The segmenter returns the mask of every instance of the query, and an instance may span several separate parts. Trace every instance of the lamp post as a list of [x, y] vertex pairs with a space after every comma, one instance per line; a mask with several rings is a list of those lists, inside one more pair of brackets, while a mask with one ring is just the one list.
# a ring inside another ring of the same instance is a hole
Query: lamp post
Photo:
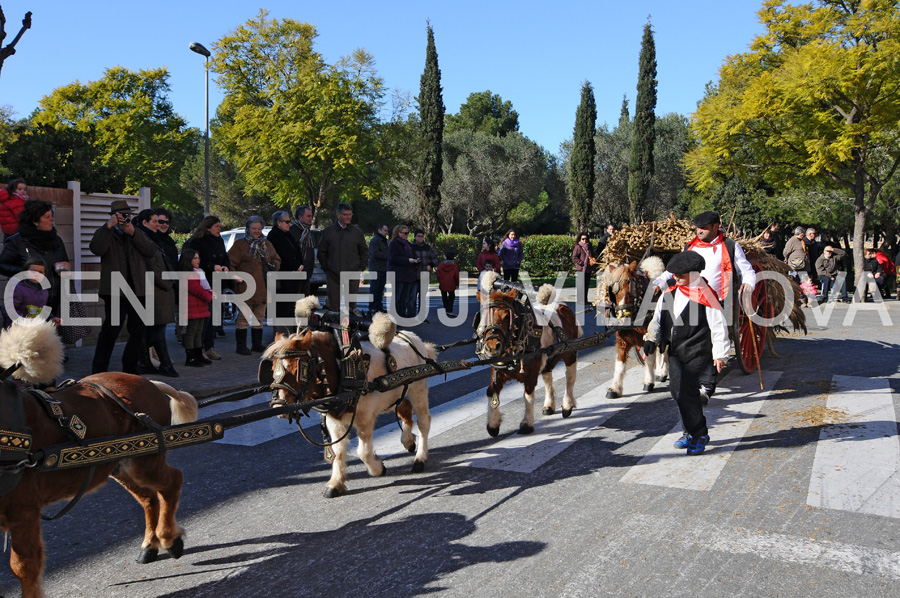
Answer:
[[210, 197], [209, 193], [210, 189], [209, 178], [209, 77], [208, 60], [211, 55], [210, 51], [201, 44], [197, 42], [191, 42], [189, 46], [190, 50], [205, 57], [206, 61], [205, 113], [205, 138], [204, 157], [205, 161], [204, 170], [204, 215], [209, 215], [210, 211]]

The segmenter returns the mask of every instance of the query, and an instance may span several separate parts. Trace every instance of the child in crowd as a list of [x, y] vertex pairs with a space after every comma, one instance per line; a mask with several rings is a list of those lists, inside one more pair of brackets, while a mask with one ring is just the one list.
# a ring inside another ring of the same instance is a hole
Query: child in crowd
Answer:
[[729, 355], [730, 345], [727, 326], [723, 312], [714, 292], [700, 275], [705, 266], [705, 258], [695, 251], [684, 251], [673, 257], [667, 265], [667, 271], [673, 275], [675, 284], [663, 293], [657, 304], [646, 335], [644, 349], [650, 355], [658, 346], [669, 349], [669, 388], [679, 410], [685, 434], [673, 444], [676, 448], [686, 449], [688, 456], [703, 452], [710, 438], [700, 393], [700, 376], [712, 363], [720, 373]]
[[438, 265], [436, 272], [444, 309], [449, 317], [455, 317], [454, 309], [455, 299], [455, 292], [459, 285], [459, 266], [455, 263], [456, 253], [451, 250], [445, 253], [445, 260]]
[[192, 248], [183, 248], [180, 260], [181, 270], [196, 273], [188, 281], [187, 306], [188, 323], [184, 333], [183, 344], [187, 357], [185, 366], [198, 367], [211, 364], [210, 360], [206, 359], [202, 352], [202, 335], [204, 322], [210, 315], [210, 303], [215, 296], [211, 289], [208, 281], [204, 272], [200, 267], [200, 254]]
[[[13, 294], [14, 315], [10, 315], [7, 311], [5, 301], [1, 308], [4, 328], [9, 328], [14, 320], [20, 317], [27, 318], [35, 318], [40, 316], [42, 310], [47, 304], [50, 289], [43, 289], [41, 284], [45, 277], [46, 263], [40, 258], [29, 258], [23, 267], [27, 277], [18, 283], [15, 288]], [[50, 318], [58, 326], [61, 322], [60, 317], [54, 317]]]

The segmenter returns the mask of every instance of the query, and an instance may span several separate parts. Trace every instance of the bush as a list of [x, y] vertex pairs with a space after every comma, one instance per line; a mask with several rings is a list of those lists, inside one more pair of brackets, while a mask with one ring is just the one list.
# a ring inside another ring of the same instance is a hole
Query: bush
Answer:
[[432, 245], [440, 260], [445, 259], [445, 253], [449, 250], [453, 251], [457, 254], [456, 261], [461, 271], [475, 272], [478, 255], [481, 249], [481, 242], [477, 239], [468, 235], [460, 234], [438, 234]]
[[574, 247], [574, 237], [566, 235], [533, 235], [523, 239], [524, 260], [521, 269], [528, 272], [530, 276], [539, 277], [555, 276], [560, 271], [570, 273], [574, 271], [574, 263], [571, 258]]

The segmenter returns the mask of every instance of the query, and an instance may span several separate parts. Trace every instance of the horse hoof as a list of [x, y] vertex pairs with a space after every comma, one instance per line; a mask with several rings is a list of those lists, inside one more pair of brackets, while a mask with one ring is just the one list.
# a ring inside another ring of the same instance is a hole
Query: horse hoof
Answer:
[[523, 423], [524, 424], [521, 424], [519, 428], [518, 433], [524, 435], [530, 434], [534, 432], [534, 426]]
[[666, 382], [668, 378], [668, 376], [657, 376], [656, 379], [657, 382]]
[[573, 409], [570, 408], [570, 409], [563, 408], [562, 413], [562, 417], [564, 418], [568, 418], [571, 414]]
[[654, 387], [654, 386], [653, 382], [649, 384], [644, 384], [643, 387], [643, 391], [645, 392], [649, 392], [653, 391]]
[[424, 472], [425, 468], [425, 462], [423, 461], [415, 460], [413, 464], [412, 471], [412, 473], [420, 473]]
[[497, 437], [499, 434], [499, 426], [497, 427], [493, 427], [487, 426], [487, 430], [488, 434], [492, 437]]
[[555, 411], [553, 408], [547, 407], [542, 410], [542, 414], [546, 416], [553, 415]]
[[407, 449], [410, 454], [414, 454], [416, 452], [416, 448], [417, 448], [415, 443], [414, 443]]
[[341, 496], [346, 493], [346, 490], [340, 490], [333, 488], [327, 487], [323, 494], [323, 498], [336, 498]]
[[170, 548], [166, 549], [168, 553], [175, 559], [179, 559], [183, 555], [184, 551], [184, 543], [182, 537], [177, 537]]
[[136, 561], [141, 564], [148, 564], [156, 561], [158, 557], [158, 549], [152, 548], [148, 548], [142, 550]]
[[386, 475], [387, 471], [387, 469], [383, 462], [380, 464], [382, 465], [382, 469], [381, 473], [376, 475], [375, 477], [380, 477]]
[[611, 389], [607, 391], [606, 396], [607, 399], [614, 399], [619, 398], [621, 397], [621, 393], [616, 392]]

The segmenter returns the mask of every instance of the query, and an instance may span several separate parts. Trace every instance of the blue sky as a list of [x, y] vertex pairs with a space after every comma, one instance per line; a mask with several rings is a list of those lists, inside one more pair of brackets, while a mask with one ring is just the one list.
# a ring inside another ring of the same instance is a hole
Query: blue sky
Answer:
[[[266, 4], [204, 0], [139, 2], [96, 0], [0, 0], [7, 19], [8, 43], [16, 33], [26, 10], [33, 11], [33, 25], [17, 46], [17, 54], [6, 60], [0, 78], [0, 105], [11, 106], [17, 117], [27, 116], [54, 88], [76, 81], [87, 82], [101, 78], [105, 68], [120, 65], [135, 70], [166, 66], [169, 70], [173, 107], [194, 126], [203, 128], [204, 108], [203, 58], [187, 49], [192, 40], [211, 48], [214, 42], [267, 7], [274, 18], [290, 18], [315, 24], [319, 35], [316, 47], [330, 63], [362, 46], [375, 56], [378, 71], [388, 88], [417, 93], [425, 58], [426, 18], [434, 28], [447, 112], [457, 112], [470, 93], [488, 89], [512, 102], [519, 115], [520, 131], [555, 154], [561, 142], [571, 137], [583, 80], [594, 84], [599, 124], [617, 122], [623, 95], [627, 95], [633, 113], [642, 30], [649, 14], [655, 34], [658, 68], [658, 115], [674, 112], [689, 115], [727, 56], [746, 51], [754, 36], [764, 32], [756, 15], [763, 0], [717, 0], [557, 1], [429, 2], [425, 1], [355, 2], [336, 0], [269, 0]], [[221, 98], [213, 77], [210, 84], [211, 115]]]

